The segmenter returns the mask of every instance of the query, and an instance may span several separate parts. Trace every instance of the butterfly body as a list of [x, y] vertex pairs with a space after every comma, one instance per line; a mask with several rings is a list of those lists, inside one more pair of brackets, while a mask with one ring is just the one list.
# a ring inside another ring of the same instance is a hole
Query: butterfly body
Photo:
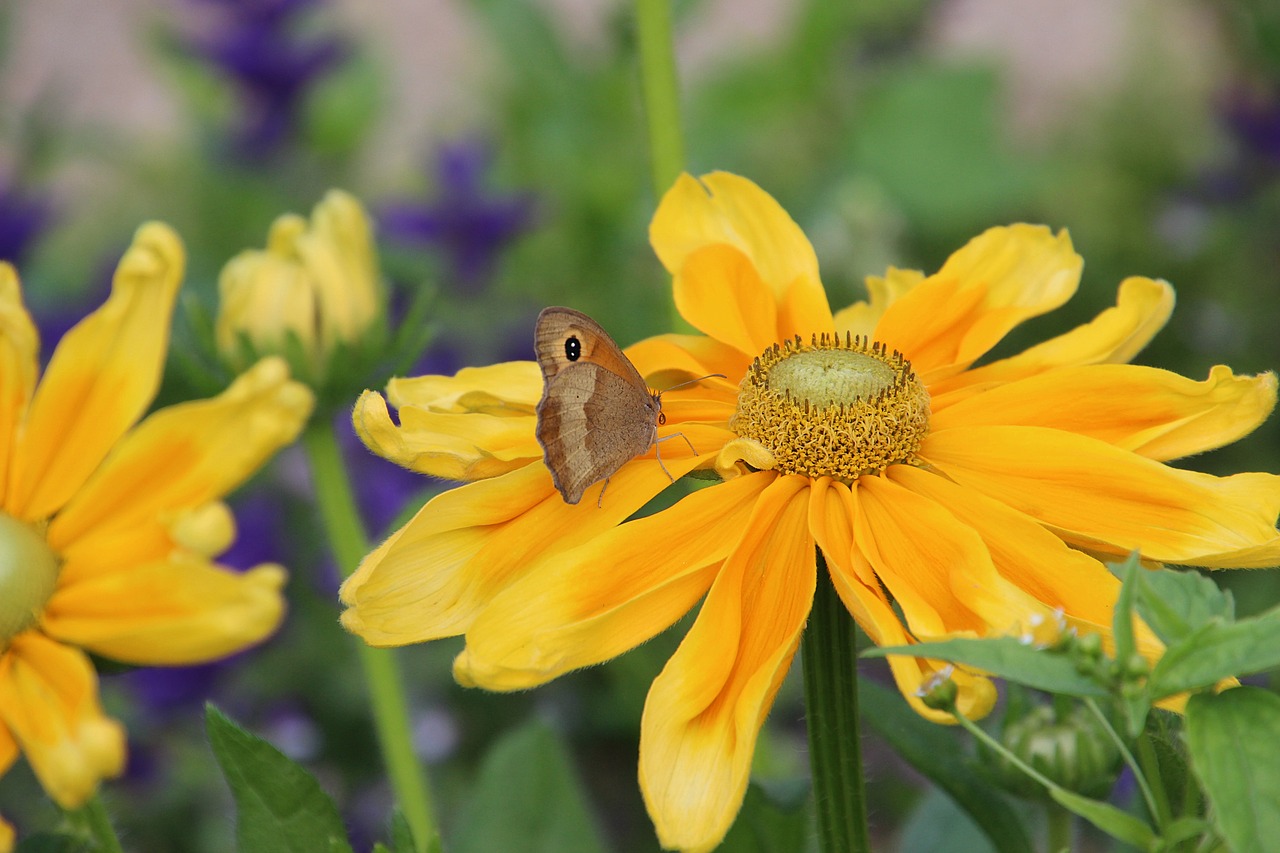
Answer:
[[588, 487], [607, 478], [632, 459], [647, 452], [657, 441], [657, 426], [664, 421], [659, 394], [651, 391], [637, 370], [605, 330], [586, 315], [568, 308], [553, 307], [542, 310], [535, 327], [535, 350], [544, 381], [544, 391], [537, 408], [536, 435], [555, 486], [567, 503], [577, 504]]

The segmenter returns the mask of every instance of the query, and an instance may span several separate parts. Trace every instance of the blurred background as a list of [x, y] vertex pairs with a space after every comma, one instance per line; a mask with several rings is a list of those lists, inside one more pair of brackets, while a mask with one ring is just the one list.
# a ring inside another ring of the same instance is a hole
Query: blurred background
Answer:
[[[569, 304], [593, 314], [624, 344], [670, 327], [669, 281], [646, 244], [653, 207], [630, 4], [603, 0], [387, 0], [6, 0], [0, 7], [0, 256], [17, 264], [48, 354], [62, 332], [105, 297], [114, 264], [140, 222], [161, 218], [178, 228], [190, 258], [162, 403], [211, 393], [224, 385], [203, 332], [216, 308], [217, 272], [237, 251], [262, 245], [270, 222], [285, 211], [308, 212], [330, 186], [353, 191], [375, 216], [393, 318], [426, 289], [435, 336], [411, 374], [531, 356], [531, 321], [544, 304]], [[1251, 374], [1280, 366], [1280, 6], [1272, 0], [860, 0], [680, 0], [675, 9], [689, 171], [731, 170], [751, 178], [780, 201], [814, 242], [834, 308], [863, 297], [862, 279], [892, 265], [930, 270], [988, 226], [1023, 220], [1067, 228], [1086, 263], [1080, 294], [1066, 307], [1015, 332], [1001, 354], [1079, 324], [1111, 304], [1125, 275], [1147, 275], [1172, 281], [1180, 301], [1170, 326], [1139, 359], [1201, 379], [1218, 362]], [[230, 799], [205, 741], [201, 707], [209, 699], [312, 770], [338, 803], [360, 852], [385, 835], [391, 799], [377, 756], [352, 641], [337, 627], [337, 572], [317, 542], [305, 462], [291, 450], [234, 499], [241, 539], [224, 561], [240, 567], [275, 559], [291, 568], [291, 615], [278, 637], [226, 663], [179, 670], [124, 670], [102, 661], [105, 705], [131, 732], [129, 771], [103, 793], [131, 849], [220, 852], [231, 848]], [[528, 693], [500, 696], [457, 688], [448, 671], [460, 640], [406, 649], [418, 749], [430, 765], [445, 835], [473, 815], [521, 808], [487, 793], [484, 780], [504, 766], [494, 747], [536, 719], [570, 758], [557, 772], [592, 829], [583, 850], [656, 850], [635, 779], [637, 727], [646, 689], [683, 633], [680, 626], [619, 660]], [[872, 822], [886, 849], [931, 849], [922, 835], [945, 809], [891, 754], [871, 741]], [[352, 436], [349, 460], [375, 538], [440, 487], [367, 455]], [[761, 742], [755, 774], [784, 791], [807, 774], [799, 685], [787, 683]], [[1212, 472], [1280, 471], [1275, 421], [1241, 443], [1185, 463]], [[57, 820], [23, 765], [0, 778], [0, 811], [27, 833]], [[1227, 576], [1243, 615], [1274, 605], [1280, 589], [1270, 572]], [[485, 849], [461, 836], [450, 849]]]

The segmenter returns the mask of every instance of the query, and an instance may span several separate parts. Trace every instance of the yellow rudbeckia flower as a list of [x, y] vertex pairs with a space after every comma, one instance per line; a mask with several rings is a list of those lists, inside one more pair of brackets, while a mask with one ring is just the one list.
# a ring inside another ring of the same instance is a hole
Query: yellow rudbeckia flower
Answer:
[[125, 746], [123, 730], [99, 706], [95, 673], [87, 652], [139, 665], [189, 664], [220, 658], [262, 640], [278, 626], [283, 614], [284, 569], [267, 563], [240, 575], [212, 561], [234, 541], [234, 521], [220, 499], [298, 435], [313, 405], [310, 390], [290, 380], [283, 360], [270, 359], [251, 368], [218, 397], [171, 406], [143, 417], [159, 386], [168, 347], [170, 319], [184, 264], [182, 244], [168, 227], [153, 223], [142, 227], [118, 266], [109, 300], [65, 335], [39, 378], [38, 338], [12, 267], [0, 263], [0, 774], [23, 753], [50, 797], [66, 809], [81, 806], [102, 780], [122, 770]]
[[[676, 441], [662, 443], [662, 461], [673, 476], [712, 468], [722, 480], [649, 517], [624, 521], [670, 483], [652, 448], [614, 474], [603, 501], [567, 505], [555, 490], [533, 434], [540, 370], [524, 362], [392, 382], [387, 391], [401, 424], [392, 423], [382, 396], [366, 392], [355, 407], [354, 424], [371, 449], [405, 466], [436, 476], [479, 480], [438, 496], [370, 555], [343, 588], [344, 624], [374, 645], [397, 645], [464, 633], [467, 644], [453, 666], [459, 682], [497, 690], [524, 689], [621, 654], [668, 627], [702, 600], [696, 621], [649, 691], [640, 732], [640, 782], [661, 842], [668, 848], [709, 851], [724, 836], [742, 802], [758, 731], [796, 651], [814, 597], [818, 548], [840, 599], [874, 642], [893, 645], [958, 636], [1022, 635], [1046, 639], [1061, 624], [1107, 637], [1118, 583], [1096, 556], [1122, 556], [1136, 549], [1148, 560], [1213, 567], [1280, 564], [1280, 477], [1252, 473], [1220, 478], [1166, 466], [1165, 461], [1229, 443], [1253, 430], [1274, 408], [1275, 376], [1239, 377], [1218, 366], [1203, 383], [1128, 362], [1167, 321], [1174, 299], [1168, 284], [1139, 277], [1122, 282], [1116, 305], [1082, 327], [1008, 358], [974, 365], [1018, 323], [1062, 305], [1076, 290], [1083, 263], [1065, 234], [1026, 224], [991, 229], [960, 249], [934, 275], [898, 270], [868, 281], [870, 299], [833, 314], [819, 278], [816, 254], [799, 228], [771, 197], [744, 178], [720, 173], [679, 179], [656, 212], [650, 234], [656, 253], [673, 276], [675, 305], [700, 335], [661, 335], [627, 349], [642, 375], [664, 380], [723, 373], [664, 396], [662, 436], [683, 432], [698, 454]], [[941, 722], [951, 717], [924, 707], [916, 691], [942, 668], [938, 662], [897, 656], [889, 661], [899, 687], [918, 712]], [[956, 669], [959, 709], [972, 718], [991, 709], [995, 689], [983, 675]], [[1160, 652], [1148, 633], [1146, 653]]]

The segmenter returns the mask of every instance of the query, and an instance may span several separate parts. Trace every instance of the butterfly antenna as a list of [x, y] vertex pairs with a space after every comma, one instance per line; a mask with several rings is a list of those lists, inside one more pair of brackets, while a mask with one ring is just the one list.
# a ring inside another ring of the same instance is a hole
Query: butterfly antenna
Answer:
[[727, 378], [724, 374], [720, 374], [710, 374], [683, 382], [667, 388], [659, 393], [665, 393], [674, 390], [711, 378]]

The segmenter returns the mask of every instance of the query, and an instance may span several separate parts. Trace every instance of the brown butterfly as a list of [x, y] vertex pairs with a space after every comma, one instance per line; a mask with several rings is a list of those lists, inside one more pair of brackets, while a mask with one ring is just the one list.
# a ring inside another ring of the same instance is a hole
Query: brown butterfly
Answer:
[[[625, 464], [658, 443], [680, 436], [697, 456], [697, 451], [682, 433], [657, 438], [657, 427], [665, 422], [659, 392], [651, 391], [635, 367], [602, 327], [583, 313], [564, 307], [548, 307], [539, 314], [535, 330], [535, 350], [544, 380], [544, 391], [537, 408], [536, 435], [554, 484], [567, 504], [577, 504], [588, 487], [604, 479], [598, 507], [610, 477]], [[658, 463], [674, 482], [658, 454]]]

